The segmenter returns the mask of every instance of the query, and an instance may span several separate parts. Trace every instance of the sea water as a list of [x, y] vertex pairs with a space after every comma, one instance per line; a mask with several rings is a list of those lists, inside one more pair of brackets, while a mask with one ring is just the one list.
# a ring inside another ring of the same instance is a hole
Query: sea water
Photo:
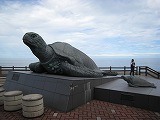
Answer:
[[5, 67], [12, 67], [13, 66], [18, 67], [22, 67], [29, 66], [29, 64], [34, 62], [38, 62], [38, 59], [34, 58], [0, 58], [0, 66]]
[[[111, 58], [113, 57], [91, 57], [97, 65], [99, 67], [110, 67], [108, 66], [117, 67], [124, 67], [124, 66], [128, 67], [130, 66], [131, 58], [115, 57]], [[0, 61], [0, 66], [5, 67], [12, 67], [10, 66], [21, 67], [27, 66], [31, 63], [36, 62], [39, 60], [36, 58], [1, 58]], [[136, 66], [147, 66], [157, 71], [160, 71], [160, 58], [135, 58], [134, 61], [135, 59]]]
[[[127, 58], [123, 57], [125, 58], [121, 57], [119, 58], [117, 57], [113, 58], [115, 57], [111, 58], [103, 57], [98, 58], [94, 57], [93, 60], [96, 62], [97, 66], [102, 67], [110, 67], [108, 66], [117, 67], [122, 67], [127, 66], [125, 67], [130, 67], [130, 63], [132, 58]], [[136, 58], [134, 59], [135, 61], [136, 66], [147, 66], [157, 71], [160, 71], [160, 58]]]

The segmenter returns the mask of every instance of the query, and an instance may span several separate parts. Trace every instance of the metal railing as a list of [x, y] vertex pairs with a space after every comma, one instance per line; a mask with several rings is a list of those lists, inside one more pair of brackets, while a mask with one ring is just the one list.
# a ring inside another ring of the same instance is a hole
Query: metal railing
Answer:
[[[145, 76], [148, 76], [149, 75], [155, 78], [156, 78], [160, 79], [160, 72], [158, 72], [155, 70], [147, 66], [136, 66], [134, 70], [134, 71], [136, 75], [140, 75], [145, 74]], [[128, 67], [124, 66], [125, 67], [113, 67], [109, 66], [111, 67], [99, 67], [100, 69], [108, 72], [116, 72], [120, 74], [127, 75], [128, 74], [129, 76], [130, 72], [130, 69], [132, 68]]]
[[22, 67], [14, 67], [16, 66], [9, 67], [4, 67], [0, 66], [0, 77], [8, 76], [7, 75], [9, 71], [30, 71], [29, 67], [26, 66]]
[[[111, 67], [99, 67], [99, 69], [100, 69], [107, 72], [117, 72], [117, 73], [125, 75], [130, 74], [130, 69], [132, 68], [128, 67], [124, 66], [125, 67], [115, 67], [109, 66]], [[138, 74], [138, 67], [139, 66], [135, 67], [134, 71], [137, 76]]]
[[[140, 75], [145, 74], [145, 76], [149, 75], [156, 78], [160, 79], [160, 72], [158, 72], [155, 70], [147, 66], [136, 66], [134, 70], [136, 75]], [[111, 67], [99, 67], [100, 69], [105, 71], [108, 72], [116, 72], [121, 75], [129, 75], [130, 73], [130, 67], [125, 67], [127, 66], [121, 67], [115, 67], [109, 66]], [[8, 67], [4, 67], [0, 66], [0, 77], [6, 76], [7, 75], [9, 71], [30, 71], [29, 67], [26, 66], [22, 67], [14, 67], [16, 66]]]
[[145, 74], [145, 76], [149, 75], [156, 78], [160, 79], [160, 72], [158, 72], [155, 70], [147, 66], [139, 66], [139, 75], [144, 74]]

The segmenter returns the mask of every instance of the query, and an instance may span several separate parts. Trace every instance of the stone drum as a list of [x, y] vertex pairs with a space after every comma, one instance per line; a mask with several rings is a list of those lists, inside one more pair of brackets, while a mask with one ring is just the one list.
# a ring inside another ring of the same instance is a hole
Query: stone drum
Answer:
[[0, 88], [3, 88], [3, 84], [0, 84]]
[[6, 78], [4, 77], [0, 77], [0, 84], [4, 84], [6, 80]]
[[22, 91], [8, 91], [10, 92], [5, 92], [4, 95], [4, 110], [9, 111], [13, 111], [18, 110], [22, 108], [22, 95], [23, 97]]
[[1, 86], [0, 88], [0, 105], [3, 105], [4, 103], [4, 97], [3, 96], [5, 91]]
[[23, 116], [26, 117], [30, 118], [35, 117], [37, 117], [43, 114], [44, 112], [43, 100], [43, 96], [40, 94], [28, 94], [30, 95], [26, 95], [22, 97], [22, 104]]

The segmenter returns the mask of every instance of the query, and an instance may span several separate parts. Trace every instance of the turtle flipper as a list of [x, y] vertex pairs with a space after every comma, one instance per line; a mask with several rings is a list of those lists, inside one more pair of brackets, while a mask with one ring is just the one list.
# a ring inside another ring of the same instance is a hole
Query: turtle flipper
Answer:
[[40, 63], [41, 62], [37, 62], [29, 64], [29, 66], [30, 70], [36, 73], [41, 73], [46, 72], [44, 68]]
[[139, 87], [137, 86], [136, 86], [130, 83], [128, 83], [128, 86], [133, 87]]
[[61, 67], [63, 71], [63, 73], [69, 76], [84, 77], [102, 77], [103, 76], [102, 72], [95, 71], [90, 69], [86, 67], [75, 66], [71, 64], [70, 64], [67, 62], [62, 62], [61, 65]]

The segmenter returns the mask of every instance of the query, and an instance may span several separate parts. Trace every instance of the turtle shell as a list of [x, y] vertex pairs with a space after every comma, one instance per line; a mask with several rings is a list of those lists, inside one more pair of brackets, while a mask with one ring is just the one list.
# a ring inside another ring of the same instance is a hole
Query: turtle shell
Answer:
[[56, 42], [52, 44], [49, 44], [50, 48], [51, 46], [52, 48], [55, 52], [57, 55], [63, 57], [68, 59], [66, 60], [69, 60], [72, 65], [79, 66], [84, 66], [90, 69], [95, 70], [99, 70], [97, 66], [93, 60], [84, 53], [83, 52], [79, 50], [67, 43], [61, 42]]

